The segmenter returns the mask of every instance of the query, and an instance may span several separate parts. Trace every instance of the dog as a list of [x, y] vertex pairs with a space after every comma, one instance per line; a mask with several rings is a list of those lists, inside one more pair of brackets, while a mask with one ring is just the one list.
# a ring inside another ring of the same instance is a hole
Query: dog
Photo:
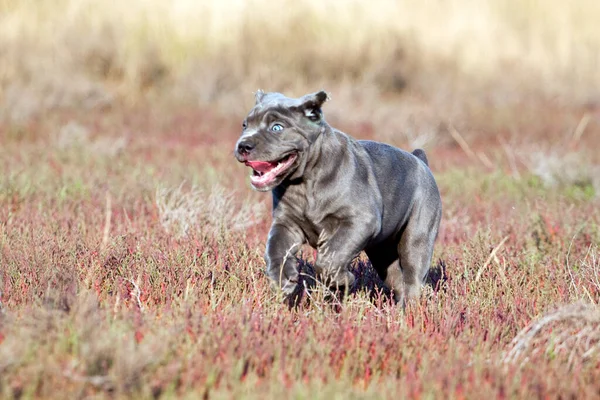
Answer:
[[251, 168], [250, 183], [255, 190], [272, 192], [273, 203], [272, 224], [267, 240], [265, 256], [267, 276], [288, 296], [296, 290], [299, 276], [295, 253], [306, 242], [318, 251], [314, 267], [317, 276], [330, 286], [339, 289], [352, 287], [355, 277], [348, 268], [354, 258], [364, 250], [376, 272], [393, 293], [395, 301], [405, 304], [406, 299], [418, 297], [422, 283], [429, 269], [442, 214], [441, 197], [424, 151], [419, 149], [410, 153], [383, 143], [354, 139], [329, 125], [323, 115], [322, 106], [328, 99], [328, 93], [321, 91], [298, 98], [288, 98], [282, 94], [259, 91], [255, 94], [256, 103], [242, 123], [242, 134], [235, 146], [234, 154], [238, 161]]

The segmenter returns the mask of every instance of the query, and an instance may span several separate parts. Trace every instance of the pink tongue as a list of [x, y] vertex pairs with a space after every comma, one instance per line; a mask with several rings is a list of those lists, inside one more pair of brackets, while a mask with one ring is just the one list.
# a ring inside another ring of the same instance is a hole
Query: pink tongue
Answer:
[[256, 171], [261, 172], [267, 172], [274, 168], [274, 166], [275, 168], [277, 163], [268, 162], [256, 161], [247, 161], [245, 164], [250, 167]]

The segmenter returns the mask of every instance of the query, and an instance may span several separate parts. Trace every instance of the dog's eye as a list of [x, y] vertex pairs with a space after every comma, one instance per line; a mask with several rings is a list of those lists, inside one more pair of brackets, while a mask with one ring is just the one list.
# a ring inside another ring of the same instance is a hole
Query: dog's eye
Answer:
[[243, 129], [246, 129], [247, 127], [247, 122], [245, 121], [243, 121], [242, 126]]
[[285, 128], [280, 124], [274, 124], [271, 128], [272, 131], [281, 131]]

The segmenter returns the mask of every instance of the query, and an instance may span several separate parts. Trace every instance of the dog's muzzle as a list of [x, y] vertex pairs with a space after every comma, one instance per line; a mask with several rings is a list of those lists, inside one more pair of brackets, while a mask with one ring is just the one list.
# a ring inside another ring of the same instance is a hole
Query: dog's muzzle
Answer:
[[236, 157], [238, 161], [243, 162], [247, 160], [249, 155], [256, 146], [256, 144], [253, 140], [246, 138], [247, 139], [242, 139], [237, 143], [236, 150]]

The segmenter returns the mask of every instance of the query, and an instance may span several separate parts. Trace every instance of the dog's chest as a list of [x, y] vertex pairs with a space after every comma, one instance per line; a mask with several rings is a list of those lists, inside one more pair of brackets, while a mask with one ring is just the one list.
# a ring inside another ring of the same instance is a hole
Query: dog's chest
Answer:
[[289, 188], [280, 199], [275, 201], [275, 205], [276, 209], [274, 215], [276, 218], [284, 223], [288, 222], [300, 227], [310, 245], [316, 247], [320, 237], [323, 233], [331, 230], [333, 226], [330, 226], [332, 222], [327, 216], [328, 214], [325, 209], [323, 204], [318, 201], [318, 196], [311, 195], [310, 191], [303, 187]]

